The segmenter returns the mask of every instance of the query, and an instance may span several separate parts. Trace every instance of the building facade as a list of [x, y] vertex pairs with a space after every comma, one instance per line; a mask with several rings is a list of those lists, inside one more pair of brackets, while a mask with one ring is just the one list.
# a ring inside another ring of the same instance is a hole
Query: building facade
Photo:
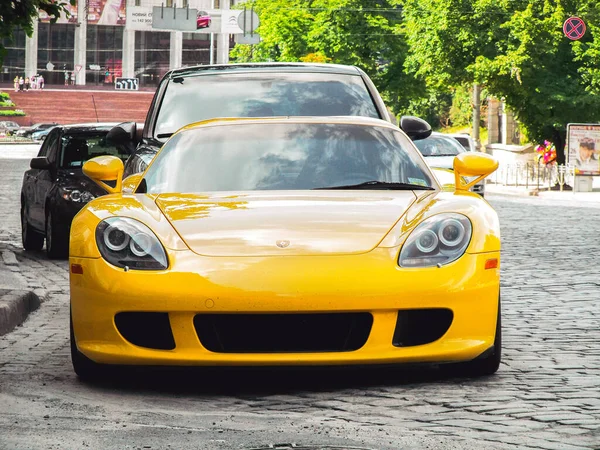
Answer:
[[106, 84], [112, 85], [117, 77], [138, 78], [140, 86], [155, 86], [168, 70], [184, 66], [218, 63], [228, 63], [229, 47], [233, 44], [232, 35], [221, 33], [145, 30], [133, 29], [127, 22], [127, 10], [135, 8], [151, 10], [155, 6], [195, 8], [199, 10], [229, 10], [232, 0], [165, 0], [129, 0], [78, 0], [69, 17], [62, 17], [55, 23], [50, 23], [50, 18], [41, 13], [35, 25], [32, 37], [27, 37], [22, 30], [17, 30], [11, 41], [5, 40], [6, 54], [0, 76], [1, 83], [10, 83], [17, 76], [30, 77], [37, 74], [43, 75], [47, 85], [73, 84], [95, 86]]

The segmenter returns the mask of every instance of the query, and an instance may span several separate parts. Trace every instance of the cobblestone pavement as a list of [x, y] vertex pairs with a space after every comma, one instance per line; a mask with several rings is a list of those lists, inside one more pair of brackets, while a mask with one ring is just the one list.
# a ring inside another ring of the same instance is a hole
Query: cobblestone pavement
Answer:
[[21, 175], [28, 161], [0, 159], [0, 216], [0, 252], [9, 259], [16, 255], [18, 265], [12, 264], [45, 301], [22, 326], [0, 339], [0, 448], [12, 449], [49, 448], [257, 448], [263, 445], [290, 442], [376, 449], [426, 448], [431, 449], [596, 449], [600, 448], [600, 284], [597, 274], [600, 241], [596, 238], [600, 209], [536, 204], [534, 200], [491, 198], [501, 217], [503, 236], [502, 285], [504, 345], [503, 365], [495, 376], [476, 380], [452, 377], [433, 369], [346, 371], [226, 371], [206, 372], [190, 370], [159, 373], [134, 372], [121, 380], [98, 384], [80, 383], [71, 370], [68, 343], [68, 275], [66, 262], [51, 262], [41, 253], [25, 253], [19, 245], [18, 202]]

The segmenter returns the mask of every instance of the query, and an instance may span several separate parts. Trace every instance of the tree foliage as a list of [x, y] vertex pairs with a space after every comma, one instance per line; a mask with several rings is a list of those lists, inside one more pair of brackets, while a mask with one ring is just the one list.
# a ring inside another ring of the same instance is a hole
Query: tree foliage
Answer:
[[236, 62], [257, 61], [312, 61], [356, 65], [365, 71], [374, 81], [387, 103], [395, 111], [407, 111], [412, 99], [421, 98], [425, 91], [425, 84], [406, 73], [403, 60], [408, 50], [401, 29], [402, 12], [395, 0], [257, 0], [252, 3], [261, 20], [261, 24], [257, 31], [262, 39], [261, 43], [253, 46], [236, 46], [230, 55]]
[[28, 36], [31, 36], [33, 29], [33, 24], [37, 19], [39, 10], [45, 11], [51, 18], [53, 22], [57, 20], [63, 12], [67, 14], [68, 12], [66, 8], [70, 3], [74, 5], [76, 0], [0, 0], [0, 67], [1, 67], [6, 50], [2, 43], [5, 38], [11, 39], [16, 28], [22, 28]]
[[[484, 84], [491, 94], [504, 100], [525, 126], [530, 137], [538, 141], [553, 140], [559, 150], [559, 162], [564, 162], [564, 142], [567, 124], [571, 122], [594, 122], [600, 120], [600, 71], [597, 61], [600, 54], [600, 4], [595, 0], [405, 0], [405, 29], [410, 52], [406, 62], [407, 68], [421, 78], [430, 86], [455, 85], [477, 81]], [[578, 15], [588, 23], [588, 32], [581, 41], [574, 42], [565, 37], [562, 31], [563, 22], [572, 15]]]

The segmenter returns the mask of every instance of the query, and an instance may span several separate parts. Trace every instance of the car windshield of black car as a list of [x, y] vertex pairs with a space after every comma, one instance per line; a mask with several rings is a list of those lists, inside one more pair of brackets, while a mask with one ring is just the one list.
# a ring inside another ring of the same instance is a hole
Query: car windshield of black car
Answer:
[[270, 73], [232, 73], [179, 77], [176, 82], [169, 82], [155, 125], [154, 136], [163, 139], [180, 128], [193, 122], [222, 117], [320, 116], [362, 116], [380, 118], [372, 98], [362, 78], [358, 75], [319, 73]]
[[115, 156], [120, 158], [126, 160], [129, 154], [106, 142], [106, 137], [107, 131], [101, 132], [69, 134], [62, 137], [61, 148], [59, 160], [59, 166], [63, 168], [70, 168], [81, 167], [84, 162], [94, 157], [106, 155]]

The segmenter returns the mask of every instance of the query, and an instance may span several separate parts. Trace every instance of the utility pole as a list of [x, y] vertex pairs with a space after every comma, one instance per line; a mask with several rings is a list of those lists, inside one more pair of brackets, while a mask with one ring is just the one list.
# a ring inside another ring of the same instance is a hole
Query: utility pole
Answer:
[[480, 99], [480, 86], [478, 83], [474, 83], [473, 88], [473, 115], [472, 136], [476, 143], [477, 149], [479, 151], [481, 150], [480, 135], [479, 129], [480, 119], [480, 108], [481, 104]]

